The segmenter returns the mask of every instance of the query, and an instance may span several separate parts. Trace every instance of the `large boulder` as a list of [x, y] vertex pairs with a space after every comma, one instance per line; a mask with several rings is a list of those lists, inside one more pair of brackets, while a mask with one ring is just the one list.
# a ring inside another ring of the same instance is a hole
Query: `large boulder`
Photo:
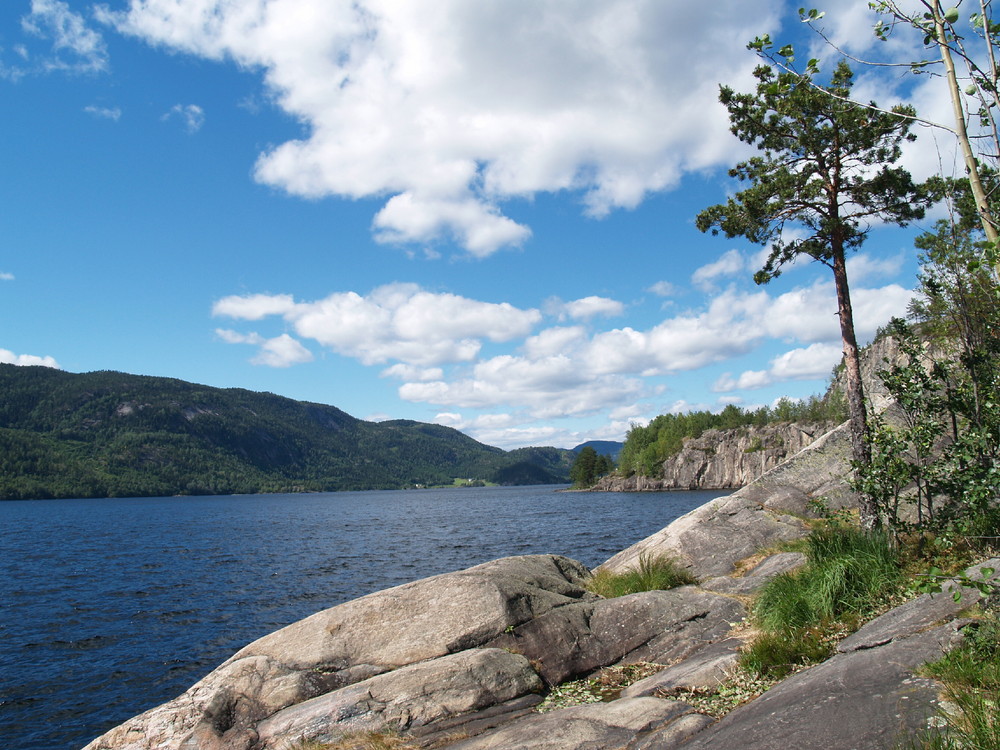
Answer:
[[514, 748], [532, 748], [536, 750], [602, 750], [631, 747], [636, 738], [656, 729], [660, 737], [671, 736], [676, 742], [696, 732], [712, 720], [694, 713], [692, 707], [683, 703], [647, 697], [617, 700], [609, 703], [585, 705], [524, 717], [492, 733], [480, 735], [448, 746], [456, 750], [510, 750]]
[[[683, 746], [685, 750], [717, 750], [721, 748], [740, 748], [744, 750], [773, 750], [780, 748], [803, 750], [828, 750], [832, 748], [852, 748], [856, 750], [882, 750], [896, 746], [907, 734], [927, 726], [927, 719], [938, 712], [938, 687], [933, 680], [916, 677], [916, 672], [922, 664], [939, 657], [954, 644], [956, 635], [953, 625], [945, 625], [908, 638], [893, 641], [881, 647], [838, 654], [825, 662], [788, 678], [751, 702], [733, 711]], [[671, 737], [657, 743], [655, 736], [646, 747], [663, 749], [676, 747]]]
[[507, 631], [561, 606], [598, 599], [581, 586], [590, 574], [581, 563], [554, 555], [533, 555], [498, 560], [455, 573], [441, 575], [388, 589], [327, 609], [249, 644], [179, 697], [134, 718], [90, 743], [86, 750], [205, 747], [224, 737], [242, 737], [260, 722], [287, 707], [404, 666], [480, 646]]
[[508, 701], [529, 693], [542, 691], [543, 685], [525, 657], [496, 649], [471, 649], [376, 676], [285, 709], [257, 724], [255, 749], [283, 748], [289, 738], [333, 742], [350, 732], [387, 730], [402, 732]]
[[685, 657], [708, 644], [725, 638], [733, 623], [740, 621], [747, 614], [744, 606], [735, 599], [702, 591], [693, 585], [666, 591], [648, 591], [617, 598], [577, 604], [553, 610], [510, 631], [491, 641], [489, 645], [514, 651], [530, 658], [547, 684], [553, 685], [611, 664], [640, 662], [669, 663]]

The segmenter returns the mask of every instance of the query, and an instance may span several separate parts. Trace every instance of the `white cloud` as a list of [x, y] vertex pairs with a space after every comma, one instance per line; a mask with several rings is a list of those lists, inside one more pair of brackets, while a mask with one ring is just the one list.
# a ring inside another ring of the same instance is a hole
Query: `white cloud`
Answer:
[[565, 312], [571, 319], [588, 320], [596, 316], [607, 317], [621, 316], [625, 309], [623, 303], [612, 299], [595, 296], [588, 296], [565, 304]]
[[637, 206], [649, 193], [673, 187], [684, 173], [728, 161], [737, 148], [717, 98], [717, 81], [748, 85], [754, 60], [744, 49], [749, 29], [775, 30], [781, 8], [763, 0], [749, 0], [717, 8], [644, 0], [587, 0], [577, 3], [357, 0], [130, 0], [123, 11], [100, 10], [101, 19], [154, 44], [262, 70], [275, 102], [309, 128], [303, 138], [279, 144], [259, 157], [256, 179], [300, 196], [378, 197], [387, 200], [372, 222], [377, 238], [386, 241], [430, 243], [450, 235], [472, 255], [483, 256], [527, 240], [531, 229], [503, 213], [503, 201], [540, 192], [577, 191], [589, 215]]
[[216, 316], [223, 316], [252, 321], [259, 320], [272, 315], [284, 315], [295, 308], [294, 296], [286, 294], [277, 295], [255, 294], [244, 296], [228, 296], [216, 302], [212, 308], [212, 314]]
[[[22, 17], [22, 28], [29, 34], [52, 42], [51, 52], [41, 56], [36, 64], [43, 72], [62, 71], [73, 73], [98, 73], [108, 69], [108, 58], [106, 45], [101, 34], [89, 27], [83, 16], [72, 11], [67, 3], [60, 0], [32, 0], [30, 13]], [[22, 46], [19, 51], [23, 59], [29, 59], [28, 51]], [[24, 69], [17, 72], [23, 75]]]
[[285, 368], [297, 364], [309, 362], [314, 359], [313, 354], [298, 341], [287, 334], [283, 334], [273, 338], [266, 338], [255, 332], [244, 334], [228, 329], [216, 329], [215, 333], [219, 338], [227, 343], [236, 344], [248, 344], [260, 347], [257, 354], [249, 362], [272, 367]]
[[381, 374], [384, 377], [391, 377], [410, 382], [426, 382], [440, 380], [444, 377], [444, 371], [440, 368], [422, 368], [400, 363], [398, 363], [383, 370]]
[[776, 383], [794, 380], [814, 380], [821, 379], [829, 375], [833, 367], [839, 362], [842, 355], [842, 349], [837, 345], [822, 343], [814, 343], [807, 347], [794, 349], [772, 359], [768, 370], [746, 370], [735, 380], [728, 372], [716, 381], [712, 389], [717, 392], [729, 392], [737, 390], [751, 390], [766, 387]]
[[259, 334], [255, 333], [244, 334], [228, 329], [216, 329], [215, 332], [218, 337], [227, 343], [236, 344], [248, 344], [257, 345], [263, 343], [264, 339]]
[[[727, 392], [755, 389], [783, 381], [825, 379], [839, 355], [840, 337], [833, 283], [820, 282], [773, 296], [767, 287], [744, 293], [734, 285], [702, 307], [669, 316], [647, 329], [625, 327], [593, 331], [588, 325], [558, 325], [533, 332], [543, 315], [536, 309], [519, 309], [507, 303], [489, 303], [400, 283], [378, 287], [365, 295], [340, 291], [317, 301], [298, 302], [290, 295], [255, 295], [223, 297], [213, 307], [214, 314], [251, 322], [274, 316], [299, 340], [308, 340], [367, 365], [383, 365], [381, 375], [401, 381], [396, 392], [405, 401], [436, 406], [441, 424], [456, 426], [493, 445], [514, 437], [510, 430], [533, 429], [533, 421], [607, 414], [615, 425], [648, 418], [648, 401], [666, 386], [649, 378], [688, 372], [751, 353], [769, 340], [793, 341], [798, 346], [771, 360], [767, 368], [719, 378], [713, 390]], [[856, 287], [853, 291], [859, 338], [863, 341], [892, 316], [904, 312], [911, 292], [892, 284], [879, 288]], [[256, 362], [277, 365], [291, 364], [312, 357], [291, 335], [268, 340], [256, 332], [220, 329], [218, 335], [225, 341], [260, 346]], [[677, 399], [671, 410], [711, 409], [740, 397], [733, 395], [708, 405]], [[511, 353], [483, 355], [486, 342], [512, 344]]]
[[122, 110], [117, 107], [103, 107], [94, 105], [84, 106], [84, 112], [91, 115], [96, 118], [101, 119], [108, 119], [116, 122], [121, 118]]
[[550, 356], [567, 353], [578, 348], [586, 340], [587, 334], [585, 329], [581, 326], [573, 326], [571, 327], [558, 327], [546, 329], [534, 336], [528, 338], [525, 342], [523, 348], [527, 356], [532, 359], [539, 359]]
[[676, 285], [675, 285], [670, 282], [661, 280], [650, 286], [647, 290], [648, 291], [658, 296], [665, 297], [675, 296], [679, 291]]
[[0, 272], [0, 281], [13, 281], [15, 278], [14, 274], [7, 272]]
[[867, 254], [856, 254], [847, 259], [847, 272], [850, 283], [854, 284], [874, 278], [892, 278], [900, 273], [904, 260], [902, 252], [892, 257], [879, 259]]
[[556, 297], [551, 298], [545, 302], [545, 312], [556, 317], [560, 320], [572, 319], [585, 321], [595, 317], [611, 317], [623, 315], [625, 308], [624, 303], [605, 297], [593, 296], [566, 302]]
[[298, 336], [311, 339], [341, 354], [356, 358], [364, 364], [382, 364], [393, 360], [422, 368], [449, 362], [468, 362], [475, 359], [484, 341], [503, 342], [527, 336], [542, 317], [538, 310], [521, 310], [507, 303], [486, 303], [451, 294], [428, 292], [413, 284], [392, 284], [376, 288], [366, 298], [354, 292], [335, 293], [319, 301], [296, 303], [290, 295], [257, 295], [223, 298], [213, 306], [213, 314], [255, 321], [270, 315], [280, 315], [293, 327]]
[[[810, 287], [797, 289], [779, 296], [772, 305], [771, 314], [761, 321], [766, 330], [766, 334], [775, 338], [808, 342], [824, 342], [831, 343], [840, 341], [841, 334], [833, 282], [819, 282]], [[913, 292], [894, 283], [880, 288], [853, 288], [851, 292], [855, 331], [859, 341], [869, 340], [891, 317], [904, 315]]]
[[252, 363], [275, 367], [285, 368], [293, 365], [313, 361], [313, 354], [299, 342], [287, 334], [282, 335], [261, 342], [259, 352], [251, 361]]
[[167, 112], [160, 117], [161, 121], [166, 121], [176, 118], [180, 119], [185, 129], [189, 134], [193, 134], [199, 131], [203, 125], [205, 120], [204, 111], [200, 106], [192, 104], [184, 105], [180, 104], [176, 104]]
[[741, 252], [735, 249], [730, 249], [716, 261], [698, 268], [692, 275], [691, 279], [693, 284], [703, 291], [712, 292], [717, 290], [717, 278], [731, 277], [748, 270], [748, 265]]
[[645, 389], [640, 380], [613, 375], [595, 376], [583, 371], [571, 357], [558, 355], [535, 360], [507, 355], [502, 355], [481, 362], [474, 367], [472, 377], [458, 379], [450, 382], [404, 383], [398, 393], [403, 400], [464, 408], [482, 409], [508, 405], [527, 409], [533, 417], [543, 419], [571, 415], [585, 415], [616, 406], [624, 399], [633, 400], [643, 394]]
[[9, 350], [4, 349], [0, 349], [0, 363], [21, 366], [43, 366], [57, 369], [61, 369], [56, 360], [50, 356], [40, 356], [25, 354], [18, 355]]

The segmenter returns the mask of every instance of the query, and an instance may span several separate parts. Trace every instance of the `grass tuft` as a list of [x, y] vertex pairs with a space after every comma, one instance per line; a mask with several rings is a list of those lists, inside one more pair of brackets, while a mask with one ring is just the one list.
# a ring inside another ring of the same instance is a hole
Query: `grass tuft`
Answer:
[[831, 655], [833, 650], [832, 643], [815, 630], [805, 630], [790, 637], [788, 632], [764, 632], [759, 634], [741, 655], [740, 664], [746, 670], [763, 678], [779, 680], [805, 666], [823, 661]]
[[834, 641], [880, 610], [902, 587], [904, 576], [899, 554], [887, 534], [865, 531], [838, 523], [816, 528], [806, 540], [807, 565], [796, 571], [779, 575], [769, 581], [759, 593], [752, 607], [752, 621], [762, 631], [741, 656], [741, 665], [751, 672], [772, 678], [781, 677], [802, 666], [824, 660], [831, 654]]
[[652, 556], [640, 555], [638, 567], [617, 574], [606, 570], [597, 570], [585, 586], [588, 590], [606, 598], [613, 598], [645, 591], [670, 589], [685, 585], [697, 583], [696, 579], [674, 559], [664, 555]]
[[755, 623], [762, 629], [774, 633], [814, 627], [846, 618], [856, 620], [869, 614], [892, 592], [900, 586], [903, 576], [898, 556], [887, 535], [842, 527], [816, 529], [809, 535], [806, 553], [809, 562], [801, 570], [776, 576], [763, 588], [755, 602], [753, 612]]

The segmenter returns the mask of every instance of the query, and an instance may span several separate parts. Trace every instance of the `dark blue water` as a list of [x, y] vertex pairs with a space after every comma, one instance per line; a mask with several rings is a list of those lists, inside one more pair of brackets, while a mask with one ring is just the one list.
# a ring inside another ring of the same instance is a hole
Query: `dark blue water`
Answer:
[[0, 506], [0, 742], [6, 750], [76, 748], [128, 718], [177, 695], [246, 643], [314, 612], [379, 589], [509, 555], [536, 553], [562, 553], [593, 567], [720, 492], [635, 493], [561, 493], [549, 486], [260, 496], [2, 502]]

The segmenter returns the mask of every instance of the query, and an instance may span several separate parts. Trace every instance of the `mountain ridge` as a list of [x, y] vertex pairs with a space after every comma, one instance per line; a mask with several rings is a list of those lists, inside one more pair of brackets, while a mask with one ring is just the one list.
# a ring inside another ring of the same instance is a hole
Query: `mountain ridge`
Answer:
[[0, 499], [254, 493], [384, 489], [451, 484], [456, 477], [500, 484], [566, 483], [574, 454], [554, 448], [530, 448], [507, 451], [483, 444], [450, 427], [404, 419], [369, 423], [334, 407], [241, 388], [216, 388], [171, 378], [106, 371], [74, 373], [43, 367], [25, 367], [3, 364], [0, 373]]

